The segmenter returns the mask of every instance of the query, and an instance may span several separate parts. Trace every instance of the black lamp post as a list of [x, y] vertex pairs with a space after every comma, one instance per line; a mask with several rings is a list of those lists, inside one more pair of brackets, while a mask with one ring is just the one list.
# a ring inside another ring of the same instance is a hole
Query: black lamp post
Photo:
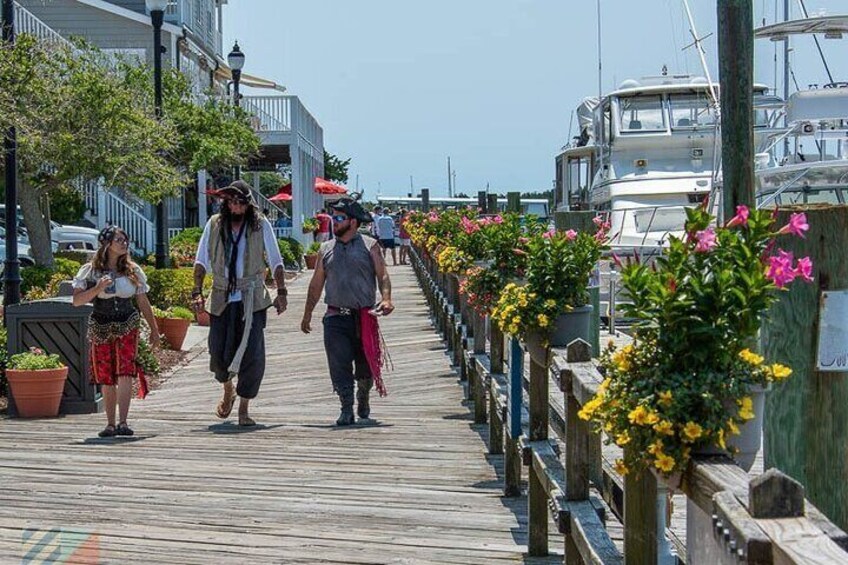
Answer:
[[[20, 266], [18, 258], [17, 229], [17, 175], [16, 152], [17, 148], [16, 131], [15, 127], [10, 127], [5, 134], [4, 138], [5, 178], [5, 249], [6, 253], [4, 271], [4, 304], [8, 305], [20, 303]], [[4, 45], [13, 45], [15, 40], [14, 5], [14, 0], [2, 0], [2, 40]]]
[[[157, 119], [161, 119], [162, 115], [162, 54], [164, 50], [162, 46], [161, 31], [164, 19], [164, 12], [169, 4], [168, 0], [146, 0], [146, 6], [150, 13], [154, 31], [154, 98], [155, 112]], [[157, 269], [167, 268], [168, 264], [167, 223], [165, 203], [163, 199], [156, 205], [155, 238], [155, 265]]]
[[[233, 82], [234, 104], [236, 107], [240, 107], [240, 95], [239, 90], [241, 71], [245, 62], [245, 56], [236, 41], [232, 50], [227, 57], [229, 67], [231, 68]], [[235, 181], [240, 178], [240, 167], [236, 166], [234, 170]]]

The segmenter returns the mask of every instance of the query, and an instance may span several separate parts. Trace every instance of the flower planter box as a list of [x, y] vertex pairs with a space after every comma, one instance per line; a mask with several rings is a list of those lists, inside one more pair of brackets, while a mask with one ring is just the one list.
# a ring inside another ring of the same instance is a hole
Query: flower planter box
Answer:
[[548, 365], [550, 358], [550, 348], [555, 347], [565, 347], [577, 338], [591, 344], [591, 338], [593, 306], [587, 305], [562, 314], [558, 316], [549, 332], [540, 331], [528, 332], [525, 341], [526, 348], [532, 359], [539, 364]]
[[307, 270], [314, 270], [317, 264], [318, 254], [307, 254], [303, 256]]
[[6, 369], [6, 375], [15, 404], [18, 416], [26, 418], [54, 417], [58, 415], [69, 367], [62, 367], [57, 369], [35, 370], [24, 370]]
[[178, 351], [182, 348], [191, 320], [176, 318], [156, 318], [157, 325], [161, 334], [168, 343], [171, 348]]
[[207, 327], [211, 324], [210, 314], [205, 310], [201, 310], [195, 313], [195, 320], [198, 325], [202, 327]]

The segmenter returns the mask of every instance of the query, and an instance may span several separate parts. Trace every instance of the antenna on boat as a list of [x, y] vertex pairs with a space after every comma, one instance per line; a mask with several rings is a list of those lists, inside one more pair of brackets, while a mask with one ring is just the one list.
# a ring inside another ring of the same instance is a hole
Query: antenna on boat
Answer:
[[[834, 83], [834, 79], [825, 56], [822, 49], [821, 44], [817, 35], [813, 33], [813, 36], [817, 49], [826, 72], [828, 76], [829, 81], [832, 85]], [[798, 0], [800, 6], [805, 19], [810, 17], [805, 4], [804, 0]]]
[[694, 39], [692, 43], [683, 48], [684, 51], [694, 46], [699, 56], [702, 68], [708, 81], [709, 92], [714, 104], [717, 116], [719, 115], [720, 107], [718, 96], [715, 90], [715, 86], [712, 80], [705, 56], [705, 51], [702, 44], [704, 40], [710, 37], [712, 33], [702, 37], [698, 35], [697, 31], [688, 0], [682, 0], [686, 11], [690, 26], [690, 33]]
[[601, 0], [597, 0], [597, 36], [598, 44], [597, 42], [598, 60], [598, 96], [599, 100], [603, 97], [602, 76], [602, 33], [601, 10]]

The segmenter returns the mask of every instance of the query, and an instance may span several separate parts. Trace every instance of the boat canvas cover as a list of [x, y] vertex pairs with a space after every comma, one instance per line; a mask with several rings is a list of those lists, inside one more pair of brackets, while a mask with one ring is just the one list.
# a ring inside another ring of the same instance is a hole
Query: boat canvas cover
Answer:
[[837, 36], [842, 33], [848, 33], [848, 15], [839, 15], [835, 16], [824, 16], [801, 19], [778, 23], [762, 27], [755, 30], [755, 37], [760, 38], [767, 38], [776, 41], [780, 40], [789, 35], [799, 35], [819, 33]]
[[580, 133], [586, 132], [588, 138], [594, 138], [593, 123], [593, 115], [595, 110], [599, 104], [599, 99], [595, 97], [588, 97], [583, 99], [583, 100], [577, 108], [576, 111]]
[[824, 120], [839, 120], [848, 119], [848, 88], [825, 88], [821, 89], [795, 92], [790, 98], [787, 107], [787, 119], [789, 123], [796, 123], [806, 121], [816, 122]]

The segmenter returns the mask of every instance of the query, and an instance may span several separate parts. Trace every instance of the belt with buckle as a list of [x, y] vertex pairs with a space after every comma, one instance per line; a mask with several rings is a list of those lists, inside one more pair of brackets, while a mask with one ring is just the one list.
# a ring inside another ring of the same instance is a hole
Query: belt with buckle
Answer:
[[326, 311], [330, 314], [345, 316], [350, 316], [354, 314], [356, 310], [350, 308], [342, 307], [328, 306]]

